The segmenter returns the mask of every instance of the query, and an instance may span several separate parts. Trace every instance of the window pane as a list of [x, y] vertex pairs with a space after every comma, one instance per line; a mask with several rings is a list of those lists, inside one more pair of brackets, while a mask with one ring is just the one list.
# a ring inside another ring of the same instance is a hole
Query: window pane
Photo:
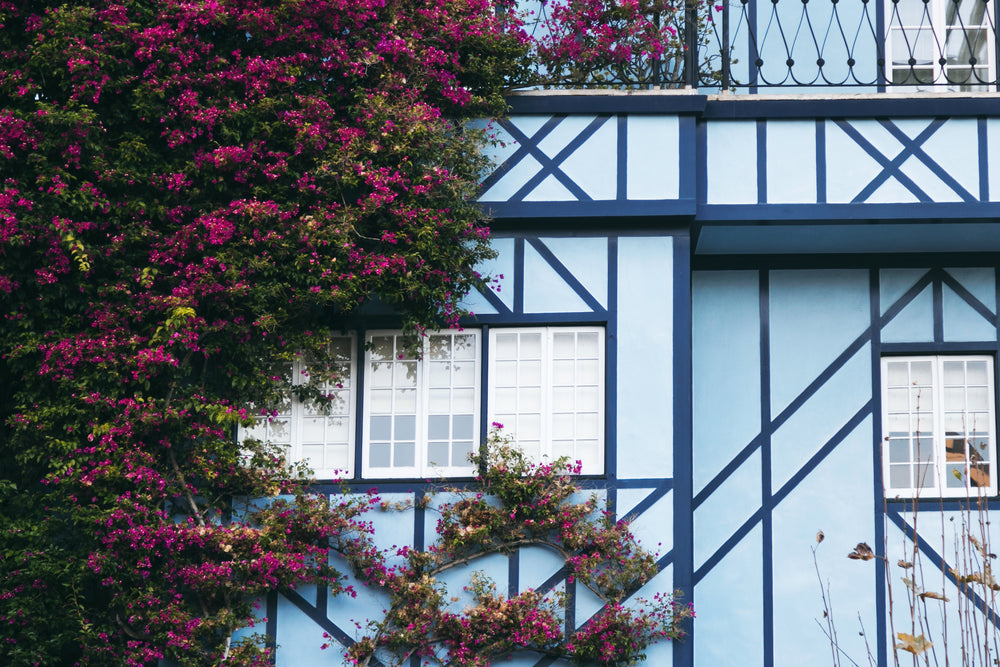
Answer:
[[889, 480], [889, 487], [893, 489], [900, 489], [911, 488], [910, 468], [909, 464], [900, 465], [890, 465]]
[[429, 362], [430, 370], [428, 379], [430, 387], [449, 387], [451, 384], [451, 366], [450, 362]]
[[369, 436], [371, 440], [386, 441], [391, 439], [391, 418], [387, 416], [373, 416], [370, 420], [369, 430], [370, 430]]
[[374, 388], [392, 387], [392, 363], [373, 363], [371, 367], [368, 380], [370, 386]]
[[417, 362], [400, 362], [395, 364], [395, 368], [394, 373], [393, 380], [395, 387], [415, 387], [417, 383]]
[[918, 386], [930, 386], [932, 381], [932, 362], [928, 361], [914, 361], [911, 365], [911, 384]]
[[552, 381], [553, 385], [570, 385], [574, 383], [575, 373], [575, 363], [571, 360], [558, 360], [553, 362], [552, 367]]
[[388, 443], [371, 443], [369, 446], [369, 465], [372, 467], [381, 467], [379, 468], [389, 467], [391, 462], [390, 457], [390, 447]]
[[906, 411], [909, 409], [908, 396], [908, 390], [904, 388], [898, 389], [889, 389], [888, 391], [887, 404], [888, 410], [895, 412], [902, 411]]
[[415, 464], [415, 443], [408, 442], [406, 443], [396, 443], [394, 450], [394, 456], [393, 467], [413, 467]]
[[416, 419], [415, 415], [399, 415], [394, 418], [394, 440], [414, 440], [416, 436]]
[[472, 361], [456, 362], [452, 366], [452, 383], [456, 386], [473, 386], [476, 382], [475, 364]]
[[986, 386], [988, 383], [988, 376], [987, 363], [984, 361], [969, 361], [967, 367], [968, 379], [967, 377], [968, 384]]
[[449, 427], [450, 425], [450, 419], [448, 415], [432, 415], [428, 417], [428, 431], [427, 436], [429, 440], [444, 440], [449, 439], [450, 435]]
[[886, 364], [887, 370], [887, 381], [889, 386], [894, 387], [906, 386], [909, 384], [908, 363], [904, 362], [889, 362]]
[[452, 391], [452, 410], [456, 412], [464, 412], [473, 413], [477, 411], [478, 398], [476, 394], [476, 388], [457, 388]]
[[524, 333], [520, 335], [520, 358], [525, 359], [537, 359], [541, 358], [541, 341], [542, 337], [540, 333]]
[[441, 467], [449, 465], [450, 451], [449, 443], [445, 442], [430, 442], [428, 445], [427, 464], [433, 466]]
[[456, 467], [461, 466], [467, 466], [471, 465], [470, 457], [473, 451], [473, 445], [472, 441], [457, 441], [453, 445], [451, 465]]
[[416, 413], [416, 391], [412, 389], [404, 389], [393, 392], [395, 401], [394, 408], [395, 412]]
[[[922, 0], [891, 0], [891, 2], [887, 7], [887, 12], [891, 15], [898, 15], [899, 23], [905, 26], [910, 25], [930, 24], [929, 9], [929, 5]], [[896, 24], [896, 19], [893, 19], [893, 23]]]
[[600, 338], [597, 332], [582, 332], [578, 335], [577, 342], [577, 355], [581, 358], [598, 358], [600, 355], [599, 342]]
[[451, 336], [433, 335], [429, 337], [429, 343], [430, 359], [436, 360], [451, 359]]
[[967, 389], [967, 408], [970, 410], [987, 411], [989, 407], [989, 397], [987, 387], [971, 387]]
[[457, 335], [453, 337], [453, 359], [468, 359], [473, 360], [477, 357], [478, 343], [478, 337], [471, 335]]
[[955, 464], [950, 462], [946, 467], [945, 476], [945, 485], [949, 488], [965, 488], [966, 482], [964, 471], [964, 463]]
[[465, 415], [454, 415], [452, 419], [452, 437], [456, 439], [472, 439], [474, 435], [474, 419], [472, 414]]
[[521, 385], [541, 385], [541, 365], [539, 361], [524, 361], [519, 364], [518, 369], [518, 378], [517, 383]]
[[575, 342], [576, 337], [574, 333], [555, 333], [553, 336], [553, 342], [552, 357], [555, 359], [569, 359], [576, 357]]
[[965, 384], [965, 364], [961, 361], [945, 361], [943, 365], [943, 378], [945, 386], [961, 386]]
[[517, 334], [496, 333], [491, 350], [495, 359], [502, 359], [507, 360], [516, 358], [517, 342]]
[[371, 338], [372, 348], [369, 354], [372, 361], [386, 361], [394, 359], [393, 348], [394, 337], [390, 336], [376, 336]]
[[552, 392], [552, 406], [554, 410], [561, 411], [570, 411], [574, 409], [575, 405], [575, 393], [573, 387], [555, 387]]
[[901, 439], [890, 439], [889, 444], [889, 459], [890, 463], [895, 463], [910, 462], [910, 457], [909, 440]]

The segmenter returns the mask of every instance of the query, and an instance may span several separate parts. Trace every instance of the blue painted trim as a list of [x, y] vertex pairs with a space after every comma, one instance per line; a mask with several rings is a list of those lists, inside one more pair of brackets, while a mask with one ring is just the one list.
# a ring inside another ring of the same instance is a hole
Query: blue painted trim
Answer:
[[558, 313], [526, 313], [518, 314], [514, 313], [493, 315], [495, 314], [477, 315], [474, 321], [466, 323], [466, 327], [481, 324], [505, 325], [510, 326], [542, 323], [561, 324], [584, 324], [601, 323], [607, 321], [607, 314], [603, 312], [595, 313], [591, 311], [582, 311], [580, 312]]
[[977, 122], [978, 154], [979, 180], [979, 199], [984, 202], [989, 201], [990, 197], [989, 188], [988, 133], [987, 120], [980, 117]]
[[426, 548], [425, 532], [426, 520], [426, 510], [424, 506], [426, 492], [423, 490], [419, 490], [414, 493], [414, 507], [413, 511], [414, 519], [414, 527], [413, 548], [418, 551]]
[[504, 176], [525, 157], [534, 151], [538, 151], [537, 144], [556, 128], [565, 118], [565, 116], [557, 116], [551, 118], [529, 138], [522, 132], [508, 119], [499, 120], [499, 125], [510, 134], [513, 139], [518, 142], [518, 148], [481, 183], [481, 191], [485, 192]]
[[[890, 178], [894, 178], [921, 202], [926, 203], [933, 203], [932, 198], [923, 191], [915, 182], [902, 172], [900, 168], [904, 161], [913, 154], [913, 146], [905, 146], [894, 158], [890, 159], [886, 156], [849, 123], [842, 120], [835, 120], [835, 124], [839, 127], [861, 148], [878, 163], [882, 166], [882, 171], [852, 199], [852, 203], [863, 203], [883, 184]], [[918, 146], [928, 139], [943, 124], [944, 120], [938, 119], [933, 122], [917, 137], [916, 144]]]
[[352, 477], [357, 480], [361, 479], [363, 466], [364, 420], [365, 372], [365, 352], [364, 345], [366, 338], [366, 331], [363, 327], [356, 330], [355, 355], [358, 370], [355, 375], [355, 418], [354, 441], [354, 464]]
[[[696, 159], [693, 169], [697, 175], [696, 182], [696, 200], [698, 204], [696, 209], [700, 209], [708, 199], [708, 177], [707, 140], [707, 124], [699, 122], [696, 126]], [[692, 225], [692, 248], [697, 249], [702, 224], [696, 218]]]
[[641, 114], [699, 114], [704, 111], [708, 96], [684, 91], [656, 92], [630, 91], [626, 94], [575, 94], [523, 95], [513, 94], [506, 99], [511, 115], [526, 114], [551, 114], [560, 113], [589, 114], [610, 113]]
[[973, 587], [959, 584], [957, 577], [953, 574], [954, 568], [946, 561], [924, 540], [920, 536], [898, 511], [887, 511], [887, 516], [891, 522], [904, 532], [907, 538], [915, 542], [922, 554], [930, 560], [932, 565], [948, 578], [951, 583], [958, 587], [960, 594], [964, 594], [971, 602], [973, 607], [979, 610], [988, 609], [986, 617], [996, 628], [1000, 629], [1000, 617], [994, 609], [974, 591]]
[[576, 579], [566, 578], [565, 583], [566, 603], [564, 609], [565, 614], [564, 623], [564, 631], [566, 636], [570, 636], [576, 631], [576, 620], [577, 586]]
[[507, 306], [494, 291], [487, 286], [485, 290], [477, 290], [478, 293], [494, 308], [501, 314], [510, 314], [511, 312]]
[[686, 116], [678, 118], [678, 131], [679, 153], [678, 158], [679, 178], [678, 191], [681, 201], [692, 201], [697, 199], [698, 195], [697, 191], [698, 161], [698, 148], [697, 125], [695, 118]]
[[850, 96], [817, 96], [812, 99], [769, 99], [765, 97], [735, 96], [709, 97], [701, 120], [770, 119], [810, 119], [821, 118], [854, 119], [860, 118], [967, 117], [984, 117], [997, 116], [998, 104], [995, 97], [949, 95], [945, 97], [927, 97], [915, 95], [905, 97], [857, 99]]
[[[979, 498], [957, 499], [939, 499], [921, 500], [915, 504], [912, 499], [896, 498], [888, 498], [885, 503], [893, 512], [902, 513], [924, 512], [938, 514], [942, 511], [965, 512], [971, 512], [976, 513], [980, 511]], [[986, 512], [1000, 510], [999, 498], [995, 496], [991, 498], [983, 498], [981, 509]]]
[[620, 479], [616, 480], [616, 485], [618, 489], [643, 489], [664, 488], [668, 491], [673, 489], [673, 478], [632, 478], [630, 479]]
[[[605, 358], [606, 362], [605, 375], [605, 470], [607, 477], [612, 482], [612, 490], [617, 481], [618, 448], [617, 443], [617, 404], [618, 388], [617, 365], [618, 331], [618, 276], [619, 266], [618, 237], [610, 236], [607, 245], [607, 291], [608, 309], [606, 313], [608, 318], [605, 334]], [[617, 491], [609, 490], [609, 502], [617, 503]]]
[[640, 515], [648, 510], [671, 491], [671, 485], [664, 485], [654, 489], [634, 507], [628, 511], [625, 515], [619, 518], [619, 521], [630, 522], [636, 519]]
[[[763, 444], [769, 433], [776, 431], [837, 372], [867, 344], [873, 340], [872, 328], [868, 327], [810, 383], [775, 417], [771, 419], [768, 427], [752, 439], [694, 498], [694, 508], [698, 507]], [[878, 329], [882, 328], [919, 294], [931, 281], [931, 274], [927, 273], [896, 301], [879, 320]]]
[[694, 573], [694, 582], [697, 586], [704, 578], [725, 556], [729, 554], [732, 550], [760, 521], [765, 511], [763, 507], [754, 511], [752, 515], [735, 531], [727, 539]]
[[941, 276], [944, 272], [940, 269], [934, 269], [930, 272], [933, 278], [932, 289], [933, 335], [935, 344], [944, 344], [943, 325], [943, 288], [941, 280]]
[[[759, 271], [758, 276], [760, 378], [760, 419], [761, 495], [764, 511], [761, 517], [762, 559], [762, 622], [763, 664], [768, 667], [774, 665], [774, 598], [773, 547], [773, 515], [771, 444], [771, 401], [769, 308], [770, 302], [769, 271]], [[759, 135], [762, 122], [758, 120], [758, 147], [760, 143]]]
[[594, 312], [606, 313], [605, 307], [601, 304], [597, 300], [587, 289], [539, 238], [526, 239], [530, 245], [536, 250], [543, 259], [586, 304], [591, 307]]
[[513, 313], [521, 315], [524, 311], [524, 246], [525, 240], [523, 237], [515, 238], [514, 259], [514, 273], [513, 280], [514, 300]]
[[991, 310], [956, 280], [946, 271], [942, 269], [941, 274], [941, 280], [946, 285], [984, 318], [992, 322], [996, 321], [996, 314]]
[[354, 639], [324, 614], [319, 614], [315, 607], [309, 604], [297, 591], [290, 590], [288, 591], [283, 591], [282, 595], [320, 628], [345, 647], [349, 647], [355, 643]]
[[776, 269], [805, 269], [828, 268], [840, 269], [901, 268], [916, 268], [925, 269], [929, 266], [943, 265], [950, 267], [988, 267], [997, 263], [997, 253], [972, 252], [968, 253], [951, 252], [931, 253], [920, 253], [877, 254], [869, 253], [835, 254], [809, 254], [805, 253], [787, 254], [721, 255], [697, 255], [692, 259], [695, 270], [755, 270], [763, 268]]
[[[871, 337], [871, 355], [872, 423], [873, 521], [875, 553], [885, 559], [885, 530], [883, 514], [884, 501], [882, 472], [881, 399], [881, 366], [882, 348], [879, 324], [881, 320], [881, 303], [880, 272], [879, 268], [870, 268], [869, 273], [869, 313], [871, 330], [880, 333]], [[887, 667], [887, 647], [886, 643], [887, 621], [885, 613], [886, 607], [886, 568], [876, 567], [874, 575], [876, 606], [876, 646], [875, 650], [879, 667]]]
[[826, 125], [826, 121], [822, 119], [816, 119], [816, 142], [815, 146], [816, 166], [816, 183], [817, 203], [824, 204], [827, 202], [827, 177], [826, 134], [825, 129]]
[[671, 199], [669, 200], [628, 200], [624, 201], [610, 200], [529, 202], [519, 201], [495, 202], [479, 202], [480, 206], [489, 217], [496, 218], [582, 218], [628, 216], [689, 217], [695, 214], [697, 206], [693, 199]]
[[[689, 237], [679, 235], [674, 238], [673, 247], [673, 379], [673, 482], [674, 486], [673, 561], [674, 588], [680, 591], [686, 601], [694, 603], [694, 526], [692, 501], [693, 493], [692, 414], [692, 351], [691, 272], [690, 267], [691, 247]], [[694, 630], [692, 626], [687, 640], [673, 643], [673, 664], [678, 667], [692, 667], [694, 663]]]
[[514, 597], [520, 592], [519, 573], [520, 560], [519, 559], [519, 550], [516, 550], [508, 555], [508, 580], [507, 593], [508, 597]]
[[617, 126], [616, 147], [616, 200], [622, 201], [627, 200], [628, 196], [627, 189], [628, 165], [628, 117], [624, 113], [616, 117]]
[[[449, 489], [464, 490], [478, 488], [478, 482], [471, 476], [464, 477], [447, 477], [402, 479], [398, 478], [386, 479], [373, 478], [369, 479], [347, 480], [340, 482], [317, 482], [308, 486], [311, 493], [335, 495], [345, 492], [362, 494], [377, 486], [378, 493], [413, 493], [422, 492], [430, 494], [440, 491], [446, 485]], [[603, 475], [576, 476], [573, 481], [583, 490], [601, 491], [607, 489], [610, 483]]]
[[776, 492], [735, 532], [696, 571], [694, 578], [696, 584], [700, 582], [757, 524], [790, 494], [792, 490], [812, 472], [871, 412], [873, 403], [869, 399], [862, 408], [833, 436]]
[[[904, 145], [904, 153], [908, 152], [919, 160], [933, 173], [947, 185], [966, 202], [974, 202], [978, 200], [969, 192], [952, 176], [920, 148], [920, 144], [924, 142], [919, 137], [913, 140], [891, 121], [883, 118], [879, 123]], [[931, 123], [925, 131], [928, 137], [939, 127], [945, 123], [944, 119], [937, 119]], [[978, 147], [981, 152], [983, 148], [981, 143]]]
[[488, 324], [482, 325], [481, 338], [480, 377], [480, 432], [479, 443], [486, 443], [489, 436], [490, 427], [488, 414], [488, 395], [489, 379], [488, 364], [490, 349], [489, 343], [490, 339], [490, 328]]
[[702, 224], [720, 221], [745, 221], [749, 224], [766, 225], [797, 224], [814, 224], [821, 221], [836, 221], [839, 225], [871, 224], [874, 220], [883, 223], [895, 221], [900, 223], [929, 222], [945, 224], [961, 219], [991, 219], [1000, 217], [1000, 202], [931, 202], [920, 203], [766, 204], [698, 204], [696, 220]]
[[767, 122], [761, 119], [756, 121], [756, 162], [757, 200], [758, 204], [766, 204], [768, 199], [767, 194], [767, 153], [766, 149], [767, 145], [766, 136]]
[[265, 647], [271, 650], [272, 665], [276, 658], [277, 617], [278, 601], [278, 592], [272, 591], [267, 594], [266, 599]]
[[560, 151], [555, 157], [551, 158], [538, 147], [538, 142], [524, 134], [511, 123], [504, 126], [512, 135], [540, 165], [540, 170], [534, 175], [516, 192], [510, 197], [509, 201], [521, 201], [545, 180], [550, 175], [554, 177], [573, 195], [580, 201], [592, 201], [591, 197], [565, 173], [561, 170], [560, 165], [610, 119], [610, 116], [598, 116]]

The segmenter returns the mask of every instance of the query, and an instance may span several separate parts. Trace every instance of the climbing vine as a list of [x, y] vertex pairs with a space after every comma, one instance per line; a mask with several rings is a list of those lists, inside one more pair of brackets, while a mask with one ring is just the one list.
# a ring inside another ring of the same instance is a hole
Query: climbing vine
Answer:
[[[432, 662], [459, 667], [481, 666], [521, 650], [583, 663], [607, 665], [635, 664], [649, 645], [662, 639], [678, 639], [684, 635], [684, 621], [694, 616], [692, 608], [669, 595], [657, 594], [650, 600], [628, 598], [659, 572], [654, 555], [640, 547], [625, 522], [615, 522], [613, 512], [601, 506], [596, 497], [580, 499], [581, 490], [573, 480], [580, 466], [561, 459], [551, 464], [531, 464], [509, 440], [495, 433], [474, 460], [482, 471], [471, 488], [444, 493], [450, 500], [438, 506], [437, 541], [426, 550], [400, 549], [404, 564], [365, 571], [365, 579], [387, 590], [391, 602], [384, 618], [373, 622], [370, 633], [352, 645], [347, 653], [355, 665], [369, 665], [376, 656], [384, 664], [403, 665], [413, 654]], [[588, 588], [601, 602], [604, 608], [578, 630], [566, 632], [564, 618], [565, 592], [556, 590], [527, 590], [509, 596], [498, 593], [496, 584], [480, 570], [474, 570], [466, 590], [471, 596], [471, 605], [455, 611], [442, 577], [452, 569], [473, 567], [487, 556], [534, 548], [553, 552], [563, 564], [567, 581]]]

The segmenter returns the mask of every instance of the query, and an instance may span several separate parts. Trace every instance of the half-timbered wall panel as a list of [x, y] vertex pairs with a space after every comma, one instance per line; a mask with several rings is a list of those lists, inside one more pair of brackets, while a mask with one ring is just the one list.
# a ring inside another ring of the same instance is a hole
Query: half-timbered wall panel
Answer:
[[[691, 429], [688, 396], [690, 246], [686, 235], [655, 231], [599, 232], [498, 233], [493, 243], [499, 255], [481, 269], [492, 277], [492, 288], [469, 295], [465, 305], [476, 314], [462, 325], [483, 330], [478, 339], [488, 347], [491, 333], [527, 327], [599, 327], [604, 338], [603, 457], [599, 472], [580, 481], [590, 491], [608, 499], [620, 519], [631, 521], [636, 535], [659, 556], [660, 573], [635, 596], [674, 591], [675, 563], [690, 571], [689, 489], [682, 487], [679, 522], [674, 477], [675, 469], [690, 470], [686, 444], [678, 458], [673, 444]], [[277, 665], [340, 664], [345, 647], [365, 633], [368, 622], [380, 620], [388, 599], [349, 577], [359, 596], [353, 599], [333, 598], [324, 590], [305, 588], [269, 599], [266, 606], [267, 630], [277, 639]], [[492, 556], [467, 568], [456, 569], [441, 580], [455, 597], [454, 608], [458, 612], [471, 601], [462, 589], [473, 569], [483, 570], [500, 588], [513, 594], [526, 588], [565, 591], [568, 600], [567, 631], [572, 632], [601, 608], [588, 590], [567, 581], [560, 562], [547, 552], [533, 549], [506, 556]], [[448, 494], [437, 494], [425, 507], [420, 498], [436, 492], [442, 483], [434, 480], [365, 480], [358, 472], [348, 485], [359, 492], [376, 485], [391, 509], [372, 511], [377, 538], [384, 549], [409, 544], [421, 549], [434, 542], [438, 504], [449, 501]], [[480, 433], [485, 436], [489, 427], [490, 349], [483, 349]], [[650, 650], [649, 664], [671, 665], [674, 648], [669, 643]], [[535, 665], [539, 657], [526, 656], [506, 664]], [[683, 550], [674, 550], [674, 533], [686, 536]], [[332, 494], [339, 492], [333, 483], [316, 487]]]
[[[998, 346], [996, 270], [992, 267], [707, 271], [694, 274], [692, 298], [695, 599], [699, 614], [695, 635], [695, 665], [747, 665], [828, 664], [830, 646], [816, 622], [823, 610], [812, 551], [815, 546], [822, 580], [830, 582], [842, 648], [862, 664], [866, 661], [866, 638], [880, 667], [892, 663], [885, 572], [879, 562], [852, 561], [844, 557], [859, 542], [866, 542], [893, 564], [903, 556], [916, 520], [928, 589], [945, 593], [953, 602], [962, 595], [953, 583], [941, 583], [956, 564], [953, 527], [961, 520], [960, 502], [947, 500], [942, 525], [939, 500], [924, 501], [916, 515], [908, 504], [891, 498], [883, 505], [881, 360], [884, 355], [976, 354], [991, 357], [995, 369]], [[909, 573], [890, 567], [896, 602], [896, 630], [910, 628], [901, 578]], [[1000, 518], [988, 514], [980, 518], [992, 527]], [[817, 546], [816, 531], [825, 531], [825, 541]], [[858, 635], [858, 614], [867, 637]], [[720, 429], [720, 414], [730, 423]], [[973, 528], [980, 519], [973, 511]]]

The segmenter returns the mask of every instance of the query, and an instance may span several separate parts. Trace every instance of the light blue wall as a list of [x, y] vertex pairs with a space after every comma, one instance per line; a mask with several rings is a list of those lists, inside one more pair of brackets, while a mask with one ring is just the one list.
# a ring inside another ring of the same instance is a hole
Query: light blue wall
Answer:
[[[822, 620], [821, 583], [830, 587], [840, 647], [861, 664], [867, 664], [866, 641], [878, 653], [880, 622], [889, 627], [876, 597], [884, 580], [879, 562], [852, 561], [844, 557], [861, 541], [881, 550], [883, 533], [890, 566], [908, 552], [905, 533], [883, 514], [877, 449], [881, 436], [872, 430], [880, 415], [879, 356], [888, 353], [944, 353], [971, 349], [997, 351], [995, 269], [983, 267], [953, 268], [762, 270], [695, 272], [693, 279], [693, 447], [695, 490], [695, 601], [699, 615], [695, 632], [695, 665], [829, 665], [830, 645], [816, 621]], [[938, 554], [955, 564], [954, 522], [934, 511], [921, 513], [919, 531], [931, 546], [923, 557], [927, 590], [945, 589], [954, 610], [959, 593], [932, 564]], [[901, 570], [891, 566], [888, 577], [896, 598], [896, 630], [910, 631]], [[911, 527], [915, 518], [902, 504], [889, 502], [889, 512]], [[981, 517], [992, 533], [1000, 517], [995, 510]], [[957, 626], [953, 619], [949, 637], [956, 641]], [[771, 409], [762, 409], [761, 387]], [[815, 541], [819, 529], [826, 535], [822, 545]]]

